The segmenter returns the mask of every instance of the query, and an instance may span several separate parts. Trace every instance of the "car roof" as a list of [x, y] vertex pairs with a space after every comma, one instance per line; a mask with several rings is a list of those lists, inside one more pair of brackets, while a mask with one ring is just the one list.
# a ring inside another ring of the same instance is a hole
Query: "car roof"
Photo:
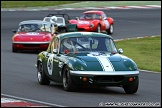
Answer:
[[86, 11], [82, 13], [97, 13], [102, 14], [104, 12], [102, 11]]
[[32, 24], [30, 23], [35, 24], [43, 24], [41, 23], [46, 24], [50, 24], [50, 22], [39, 20], [28, 20], [20, 22], [19, 26], [20, 25], [25, 24]]
[[104, 37], [108, 37], [112, 39], [114, 39], [112, 37], [108, 35], [103, 33], [91, 32], [70, 32], [66, 33], [59, 34], [55, 37], [59, 37], [61, 40], [65, 38], [72, 37], [82, 37], [83, 36], [84, 38], [84, 34], [86, 36], [99, 37], [97, 36]]

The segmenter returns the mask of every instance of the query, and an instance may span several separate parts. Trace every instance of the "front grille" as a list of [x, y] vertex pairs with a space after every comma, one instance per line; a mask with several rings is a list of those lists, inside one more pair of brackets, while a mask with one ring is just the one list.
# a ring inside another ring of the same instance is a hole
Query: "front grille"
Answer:
[[124, 76], [94, 76], [94, 80], [97, 82], [119, 82], [123, 80], [124, 78]]
[[40, 44], [23, 44], [24, 47], [40, 47]]
[[79, 32], [80, 31], [85, 31], [85, 29], [83, 28], [77, 28]]

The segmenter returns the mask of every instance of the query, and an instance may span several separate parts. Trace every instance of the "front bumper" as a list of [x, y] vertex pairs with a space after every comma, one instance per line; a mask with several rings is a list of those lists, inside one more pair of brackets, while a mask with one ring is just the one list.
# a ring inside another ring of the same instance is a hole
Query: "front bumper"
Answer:
[[[139, 71], [117, 71], [113, 72], [95, 71], [70, 71], [71, 76], [74, 84], [77, 85], [89, 85], [106, 86], [114, 86], [129, 85], [134, 81], [136, 80], [139, 74]], [[130, 78], [134, 80], [130, 81]]]
[[88, 26], [84, 26], [86, 27], [80, 27], [76, 28], [79, 30], [77, 31], [83, 31], [90, 32], [95, 31], [94, 27], [92, 28]]
[[20, 50], [46, 50], [48, 48], [49, 42], [13, 42], [13, 48]]

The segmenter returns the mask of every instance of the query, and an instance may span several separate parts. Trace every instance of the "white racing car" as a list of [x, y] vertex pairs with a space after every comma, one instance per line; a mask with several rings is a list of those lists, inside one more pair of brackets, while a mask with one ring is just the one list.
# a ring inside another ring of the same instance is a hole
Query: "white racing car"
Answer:
[[76, 27], [75, 24], [70, 24], [69, 22], [70, 18], [69, 15], [65, 14], [51, 14], [47, 15], [46, 17], [44, 17], [43, 21], [47, 21], [53, 23], [54, 23], [55, 27], [55, 31], [59, 32], [57, 33], [69, 32], [76, 31]]

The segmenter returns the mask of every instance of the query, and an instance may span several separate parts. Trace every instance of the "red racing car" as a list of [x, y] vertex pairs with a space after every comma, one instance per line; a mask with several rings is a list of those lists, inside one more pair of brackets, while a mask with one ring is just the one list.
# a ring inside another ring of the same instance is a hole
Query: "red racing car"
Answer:
[[55, 36], [55, 29], [53, 24], [49, 22], [40, 20], [26, 20], [28, 21], [24, 21], [20, 22], [17, 32], [16, 30], [13, 30], [14, 34], [15, 33], [13, 37], [12, 38], [12, 52], [16, 52], [20, 50], [46, 50], [48, 47], [49, 43], [53, 36]]
[[76, 24], [77, 31], [81, 31], [96, 32], [106, 32], [108, 34], [112, 34], [114, 30], [113, 28], [114, 22], [113, 18], [105, 16], [107, 15], [102, 11], [85, 11], [87, 12], [83, 12], [79, 18], [77, 16], [76, 19], [77, 17], [76, 21], [75, 19], [70, 20], [69, 23], [72, 24]]

